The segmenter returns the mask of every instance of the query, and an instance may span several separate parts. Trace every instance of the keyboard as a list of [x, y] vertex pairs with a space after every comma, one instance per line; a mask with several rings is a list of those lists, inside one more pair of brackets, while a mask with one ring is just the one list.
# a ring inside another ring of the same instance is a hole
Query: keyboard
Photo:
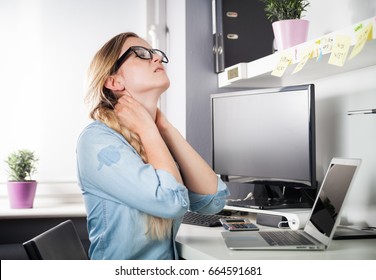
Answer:
[[313, 245], [313, 243], [301, 234], [297, 233], [293, 231], [263, 231], [265, 232], [261, 231], [259, 233], [269, 245], [273, 246], [280, 245]]
[[212, 215], [201, 214], [189, 211], [184, 214], [182, 223], [200, 226], [209, 227], [215, 227], [222, 226], [221, 221], [220, 223], [219, 219], [228, 217], [226, 216], [214, 214]]

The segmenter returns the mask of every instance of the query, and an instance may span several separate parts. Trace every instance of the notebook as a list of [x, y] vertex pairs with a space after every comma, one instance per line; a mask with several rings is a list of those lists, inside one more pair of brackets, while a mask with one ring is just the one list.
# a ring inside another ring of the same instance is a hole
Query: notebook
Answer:
[[235, 250], [326, 250], [329, 246], [340, 220], [340, 214], [353, 181], [361, 163], [360, 159], [333, 158], [329, 166], [324, 178], [307, 222], [303, 230], [276, 230], [252, 232], [222, 232], [227, 248]]

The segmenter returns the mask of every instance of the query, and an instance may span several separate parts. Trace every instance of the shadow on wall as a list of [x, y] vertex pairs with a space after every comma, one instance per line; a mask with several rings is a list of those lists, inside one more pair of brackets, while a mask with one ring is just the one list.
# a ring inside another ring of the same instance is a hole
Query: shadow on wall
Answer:
[[336, 156], [340, 156], [344, 153], [342, 145], [342, 136], [345, 130], [342, 119], [345, 112], [341, 111], [343, 100], [341, 96], [316, 100], [316, 154], [317, 174], [317, 178], [320, 184], [321, 183], [332, 157]]
[[372, 0], [364, 0], [362, 1], [351, 1], [349, 4], [349, 9], [354, 12], [352, 15], [352, 22], [359, 22], [365, 19], [375, 16], [376, 12], [376, 1]]
[[[376, 174], [373, 169], [376, 164], [376, 146], [374, 142], [376, 135], [376, 130], [372, 129], [376, 124], [376, 115], [372, 114], [362, 115], [347, 115], [348, 110], [355, 110], [376, 108], [376, 97], [374, 94], [374, 90], [366, 87], [362, 88], [356, 88], [337, 90], [338, 84], [331, 87], [330, 96], [321, 95], [316, 101], [316, 112], [317, 176], [320, 183], [323, 177], [323, 172], [329, 163], [331, 157], [349, 157], [362, 159], [362, 164], [351, 191], [349, 199], [345, 206], [344, 221], [351, 223], [364, 223], [368, 225], [376, 224], [375, 209], [376, 211]], [[321, 88], [320, 93], [324, 93]], [[358, 79], [352, 79], [353, 82]], [[334, 93], [333, 88], [336, 88]]]

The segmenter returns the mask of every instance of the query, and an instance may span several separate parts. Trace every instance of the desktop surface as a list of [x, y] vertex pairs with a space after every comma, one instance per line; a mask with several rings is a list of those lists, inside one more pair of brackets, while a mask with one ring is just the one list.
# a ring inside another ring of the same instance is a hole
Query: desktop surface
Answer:
[[[274, 260], [283, 259], [316, 260], [334, 259], [338, 260], [345, 259], [362, 260], [360, 259], [376, 260], [376, 239], [333, 240], [326, 251], [264, 251], [232, 250], [228, 249], [221, 234], [225, 230], [221, 227], [204, 227], [186, 224], [182, 224], [180, 228], [176, 239], [179, 255], [182, 259], [201, 260], [219, 259], [236, 260]], [[261, 230], [266, 229], [270, 229], [270, 227], [259, 226]], [[250, 215], [255, 221], [255, 215]]]

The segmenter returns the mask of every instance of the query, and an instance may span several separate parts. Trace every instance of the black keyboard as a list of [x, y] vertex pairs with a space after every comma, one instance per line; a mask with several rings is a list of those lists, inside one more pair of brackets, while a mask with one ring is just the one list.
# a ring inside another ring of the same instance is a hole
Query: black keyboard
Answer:
[[305, 237], [302, 235], [293, 231], [260, 231], [259, 233], [269, 245], [273, 246], [278, 245], [313, 245], [313, 243]]
[[201, 214], [189, 211], [184, 215], [182, 223], [200, 226], [209, 227], [215, 227], [222, 226], [222, 225], [219, 220], [219, 219], [228, 217], [226, 216], [214, 214], [212, 215]]

